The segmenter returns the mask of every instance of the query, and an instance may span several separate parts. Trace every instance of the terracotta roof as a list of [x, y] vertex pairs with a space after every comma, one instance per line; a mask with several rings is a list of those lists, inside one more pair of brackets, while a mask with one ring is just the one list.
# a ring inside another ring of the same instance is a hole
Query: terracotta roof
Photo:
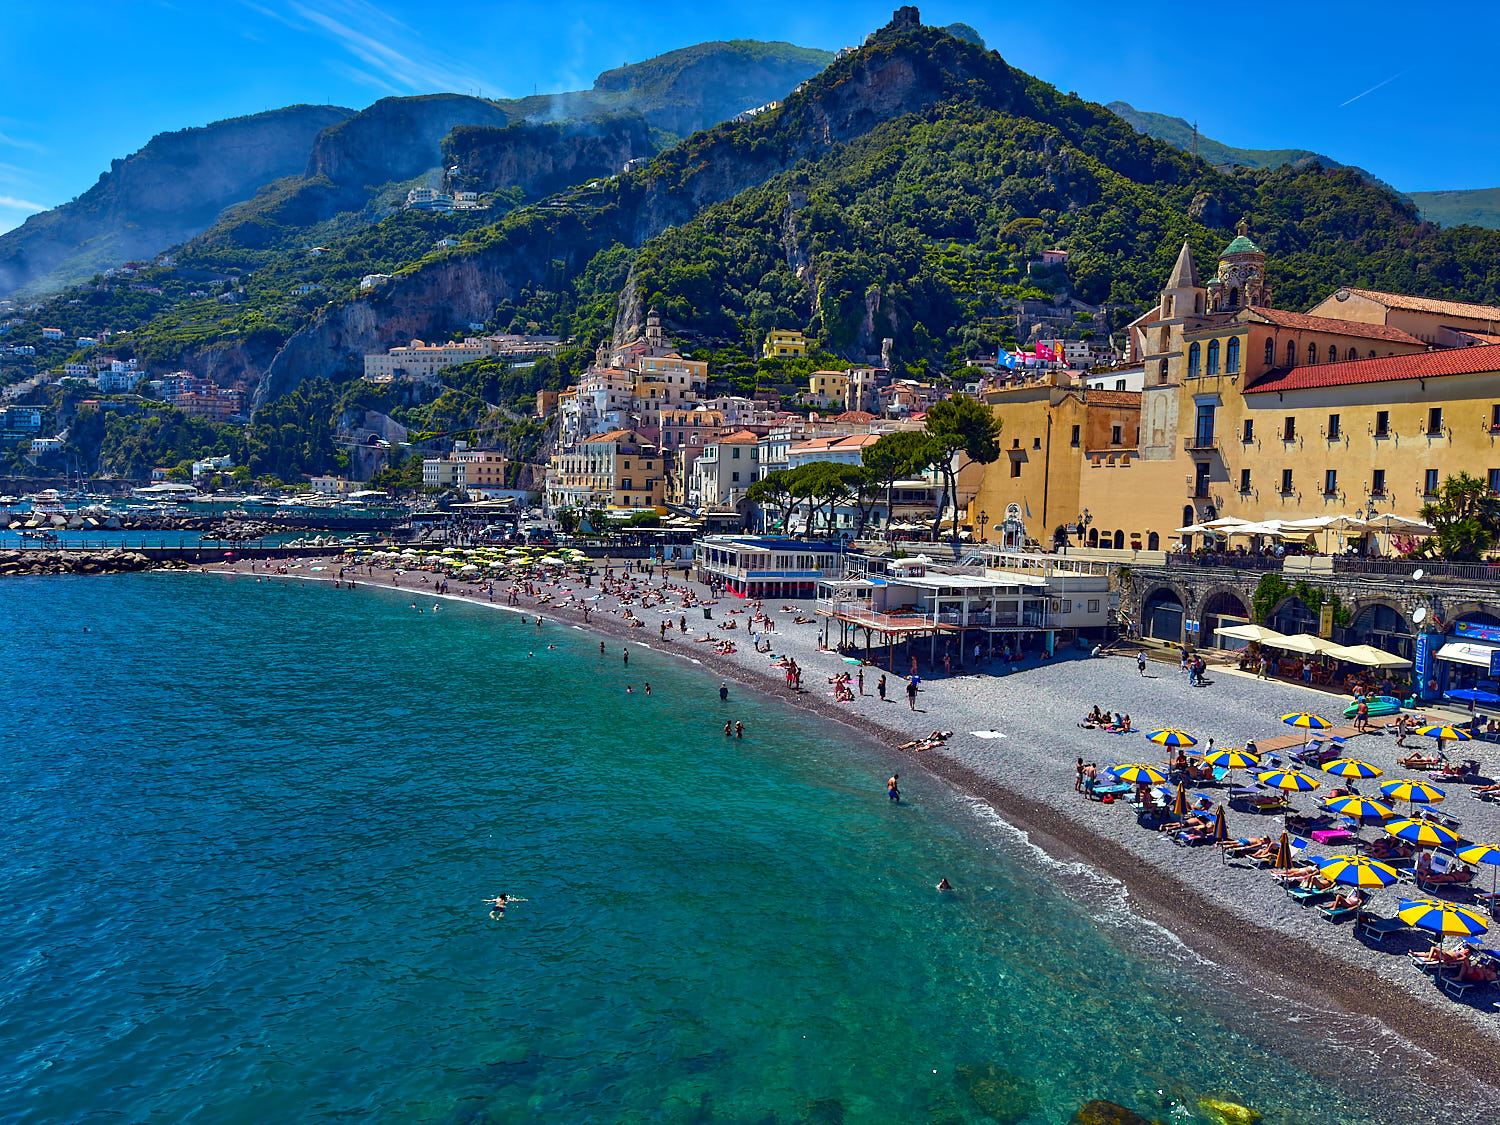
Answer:
[[1471, 303], [1421, 297], [1346, 287], [1348, 292], [1364, 297], [1390, 308], [1398, 308], [1412, 311], [1496, 321], [1500, 323], [1500, 308]]
[[789, 450], [794, 452], [829, 451], [838, 449], [859, 448], [873, 444], [880, 439], [880, 435], [872, 434], [856, 434], [837, 437], [824, 437], [811, 439], [791, 446]]
[[757, 444], [759, 440], [757, 435], [747, 430], [739, 430], [715, 439], [718, 444]]
[[1094, 389], [1087, 389], [1085, 397], [1087, 403], [1102, 405], [1134, 406], [1139, 407], [1141, 403], [1141, 392]]
[[633, 431], [622, 429], [588, 437], [585, 442], [613, 442], [629, 440], [635, 437]]
[[1401, 330], [1387, 326], [1340, 320], [1251, 305], [1246, 311], [1278, 326], [1299, 330], [1314, 331], [1337, 335], [1375, 339], [1424, 346], [1425, 342]]
[[1450, 349], [1409, 355], [1304, 366], [1276, 368], [1266, 373], [1245, 389], [1247, 394], [1393, 381], [1406, 381], [1444, 376], [1500, 372], [1500, 344], [1476, 347]]
[[850, 410], [833, 417], [832, 421], [843, 423], [866, 423], [876, 420], [876, 415], [868, 412], [857, 410]]

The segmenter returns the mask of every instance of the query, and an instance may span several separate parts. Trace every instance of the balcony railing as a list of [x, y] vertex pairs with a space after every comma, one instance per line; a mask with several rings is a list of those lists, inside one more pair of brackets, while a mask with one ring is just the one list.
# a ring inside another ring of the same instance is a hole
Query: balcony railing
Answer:
[[1217, 435], [1213, 433], [1200, 433], [1184, 437], [1184, 449], [1188, 452], [1201, 452], [1205, 453], [1216, 452], [1219, 447], [1219, 440]]
[[1440, 561], [1377, 559], [1349, 556], [1334, 556], [1332, 560], [1334, 573], [1345, 573], [1388, 576], [1409, 579], [1416, 570], [1421, 569], [1424, 578], [1465, 580], [1500, 584], [1500, 563], [1448, 563]]
[[1166, 565], [1179, 568], [1194, 567], [1227, 567], [1239, 570], [1262, 571], [1282, 570], [1284, 558], [1280, 557], [1216, 552], [1198, 554], [1186, 556], [1170, 551], [1166, 557]]

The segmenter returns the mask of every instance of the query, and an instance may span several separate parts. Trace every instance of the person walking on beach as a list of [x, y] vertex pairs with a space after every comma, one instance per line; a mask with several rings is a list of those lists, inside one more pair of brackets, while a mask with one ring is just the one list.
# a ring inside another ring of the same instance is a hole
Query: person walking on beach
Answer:
[[729, 693], [726, 682], [721, 682], [719, 690], [719, 695], [721, 702], [727, 702], [728, 695]]
[[880, 699], [883, 703], [886, 698], [886, 677], [882, 673], [877, 686], [877, 691]]
[[858, 670], [857, 680], [858, 684], [858, 693], [862, 698], [865, 693], [865, 679], [863, 665]]
[[1078, 756], [1076, 764], [1076, 769], [1075, 792], [1082, 792], [1084, 775], [1084, 760]]
[[899, 774], [893, 774], [888, 780], [888, 797], [891, 802], [899, 802], [901, 799], [899, 788]]
[[909, 680], [906, 689], [910, 709], [915, 711], [915, 706], [918, 690], [918, 677], [914, 674]]

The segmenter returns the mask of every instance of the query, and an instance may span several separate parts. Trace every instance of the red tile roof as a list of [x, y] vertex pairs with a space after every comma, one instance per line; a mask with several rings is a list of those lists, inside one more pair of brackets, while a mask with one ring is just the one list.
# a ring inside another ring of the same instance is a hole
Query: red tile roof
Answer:
[[850, 410], [833, 417], [832, 421], [840, 423], [867, 423], [876, 420], [876, 415], [868, 412], [857, 410]]
[[1401, 330], [1389, 326], [1334, 319], [1251, 305], [1247, 311], [1272, 324], [1297, 330], [1312, 331], [1345, 336], [1375, 339], [1425, 346], [1424, 342]]
[[1348, 292], [1364, 297], [1389, 308], [1397, 308], [1418, 312], [1500, 322], [1500, 308], [1471, 303], [1421, 297], [1346, 287]]
[[1248, 394], [1394, 381], [1405, 381], [1443, 376], [1500, 372], [1500, 344], [1451, 349], [1408, 355], [1303, 366], [1276, 368], [1266, 373], [1244, 389]]
[[757, 435], [747, 430], [740, 430], [714, 439], [720, 444], [758, 444], [759, 439]]

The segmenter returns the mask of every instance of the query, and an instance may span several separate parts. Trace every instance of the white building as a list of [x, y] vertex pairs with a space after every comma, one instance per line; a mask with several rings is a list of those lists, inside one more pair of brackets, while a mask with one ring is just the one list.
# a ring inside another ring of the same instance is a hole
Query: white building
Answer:
[[96, 379], [98, 390], [102, 393], [125, 393], [133, 391], [138, 383], [144, 378], [145, 372], [127, 368], [118, 370], [113, 368], [99, 371]]
[[748, 431], [742, 430], [705, 441], [702, 452], [694, 463], [688, 489], [688, 504], [707, 509], [722, 509], [734, 507], [744, 496], [750, 485], [759, 479], [759, 437]]

